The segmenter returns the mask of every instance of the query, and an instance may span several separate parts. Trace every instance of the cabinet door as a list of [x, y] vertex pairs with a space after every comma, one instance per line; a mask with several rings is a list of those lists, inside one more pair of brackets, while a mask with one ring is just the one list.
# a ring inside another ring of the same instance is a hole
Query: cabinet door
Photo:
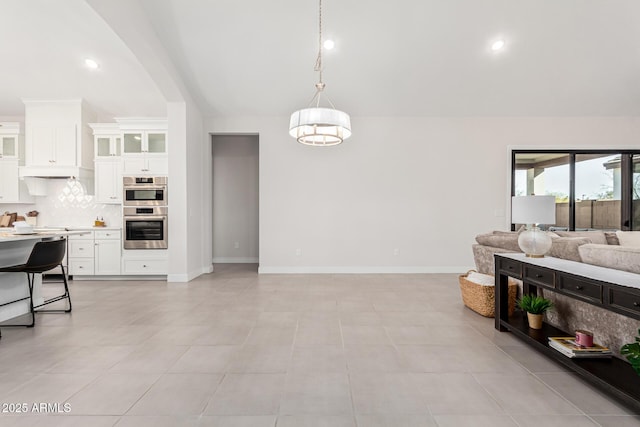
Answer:
[[0, 203], [8, 203], [17, 202], [19, 198], [19, 189], [18, 166], [17, 160], [11, 161], [0, 161]]
[[96, 158], [104, 157], [108, 157], [112, 156], [112, 138], [108, 136], [95, 136], [95, 154]]
[[140, 154], [144, 151], [143, 148], [143, 136], [142, 132], [138, 132], [134, 133], [123, 133], [123, 154]]
[[96, 202], [101, 203], [121, 203], [122, 199], [122, 169], [121, 162], [117, 161], [95, 161], [95, 190]]
[[121, 270], [121, 239], [111, 239], [109, 240], [96, 240], [95, 245], [95, 257], [94, 270], [96, 275], [119, 275]]
[[147, 169], [146, 165], [146, 161], [144, 157], [122, 157], [123, 173], [125, 175], [132, 175], [145, 174]]
[[30, 154], [26, 160], [26, 165], [43, 166], [49, 166], [53, 164], [54, 156], [54, 150], [56, 139], [56, 130], [54, 126], [50, 125], [33, 125], [29, 127], [27, 135], [28, 139], [27, 146], [30, 147]]
[[61, 125], [56, 128], [55, 137], [55, 148], [53, 162], [54, 165], [63, 166], [74, 166], [78, 165], [76, 156], [77, 140], [76, 125]]
[[146, 152], [151, 153], [163, 154], [166, 153], [166, 133], [162, 132], [148, 132], [146, 142], [147, 143]]
[[165, 156], [148, 156], [146, 159], [146, 165], [147, 173], [155, 175], [168, 175], [168, 158]]
[[4, 136], [0, 138], [0, 157], [7, 158], [18, 158], [17, 140], [17, 136]]

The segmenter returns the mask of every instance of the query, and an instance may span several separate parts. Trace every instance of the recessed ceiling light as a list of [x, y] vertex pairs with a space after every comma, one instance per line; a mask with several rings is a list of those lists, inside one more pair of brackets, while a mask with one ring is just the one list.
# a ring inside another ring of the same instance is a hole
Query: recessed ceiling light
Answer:
[[334, 48], [335, 46], [335, 44], [333, 40], [327, 40], [325, 41], [324, 41], [323, 45], [325, 49], [330, 50]]
[[94, 70], [99, 68], [99, 65], [95, 60], [88, 58], [86, 59], [85, 60], [85, 65], [89, 68]]
[[496, 41], [491, 45], [491, 49], [494, 51], [498, 51], [504, 48], [505, 44], [505, 41], [501, 39]]

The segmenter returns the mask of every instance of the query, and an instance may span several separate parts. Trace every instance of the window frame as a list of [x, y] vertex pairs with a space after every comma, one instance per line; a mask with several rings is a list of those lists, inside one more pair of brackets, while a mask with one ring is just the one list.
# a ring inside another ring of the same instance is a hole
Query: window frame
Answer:
[[[633, 182], [633, 156], [640, 156], [640, 149], [635, 150], [633, 149], [511, 149], [511, 197], [515, 196], [516, 155], [521, 154], [564, 154], [569, 156], [569, 230], [575, 231], [575, 174], [576, 156], [593, 154], [602, 155], [621, 155], [621, 219], [620, 230], [627, 231], [633, 229], [633, 196], [632, 192]], [[515, 225], [511, 223], [511, 230], [515, 230]]]

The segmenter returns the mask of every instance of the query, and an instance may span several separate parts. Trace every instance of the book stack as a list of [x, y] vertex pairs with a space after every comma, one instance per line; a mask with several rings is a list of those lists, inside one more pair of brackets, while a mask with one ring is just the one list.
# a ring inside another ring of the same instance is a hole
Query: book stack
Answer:
[[595, 343], [592, 347], [585, 347], [577, 344], [574, 337], [549, 337], [549, 346], [570, 358], [592, 358], [611, 357], [612, 353], [610, 349]]

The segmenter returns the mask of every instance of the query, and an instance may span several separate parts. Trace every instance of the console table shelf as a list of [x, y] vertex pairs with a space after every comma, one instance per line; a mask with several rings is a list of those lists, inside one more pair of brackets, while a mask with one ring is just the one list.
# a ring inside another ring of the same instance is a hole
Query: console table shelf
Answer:
[[[495, 254], [496, 271], [496, 307], [495, 328], [501, 331], [510, 331], [517, 337], [542, 353], [555, 360], [640, 414], [640, 377], [626, 361], [615, 357], [607, 358], [569, 358], [549, 346], [548, 337], [569, 336], [573, 335], [544, 322], [541, 330], [530, 329], [525, 314], [518, 311], [508, 318], [507, 278], [514, 277], [523, 280], [525, 292], [537, 292], [537, 286], [569, 296], [573, 296], [571, 292], [567, 292], [562, 287], [563, 280], [571, 279], [573, 284], [578, 284], [582, 279], [588, 285], [594, 283], [594, 276], [581, 277], [579, 263], [551, 258], [531, 260], [525, 258], [523, 254]], [[597, 282], [607, 289], [619, 289], [638, 293], [634, 282], [629, 288], [616, 281], [612, 282], [604, 281], [600, 275]], [[602, 302], [587, 300], [577, 294], [577, 298], [597, 306], [606, 306], [607, 298], [602, 298]], [[610, 310], [620, 312], [616, 307], [609, 307]], [[630, 317], [637, 318], [635, 313], [629, 313]], [[529, 275], [528, 270], [536, 273]]]

